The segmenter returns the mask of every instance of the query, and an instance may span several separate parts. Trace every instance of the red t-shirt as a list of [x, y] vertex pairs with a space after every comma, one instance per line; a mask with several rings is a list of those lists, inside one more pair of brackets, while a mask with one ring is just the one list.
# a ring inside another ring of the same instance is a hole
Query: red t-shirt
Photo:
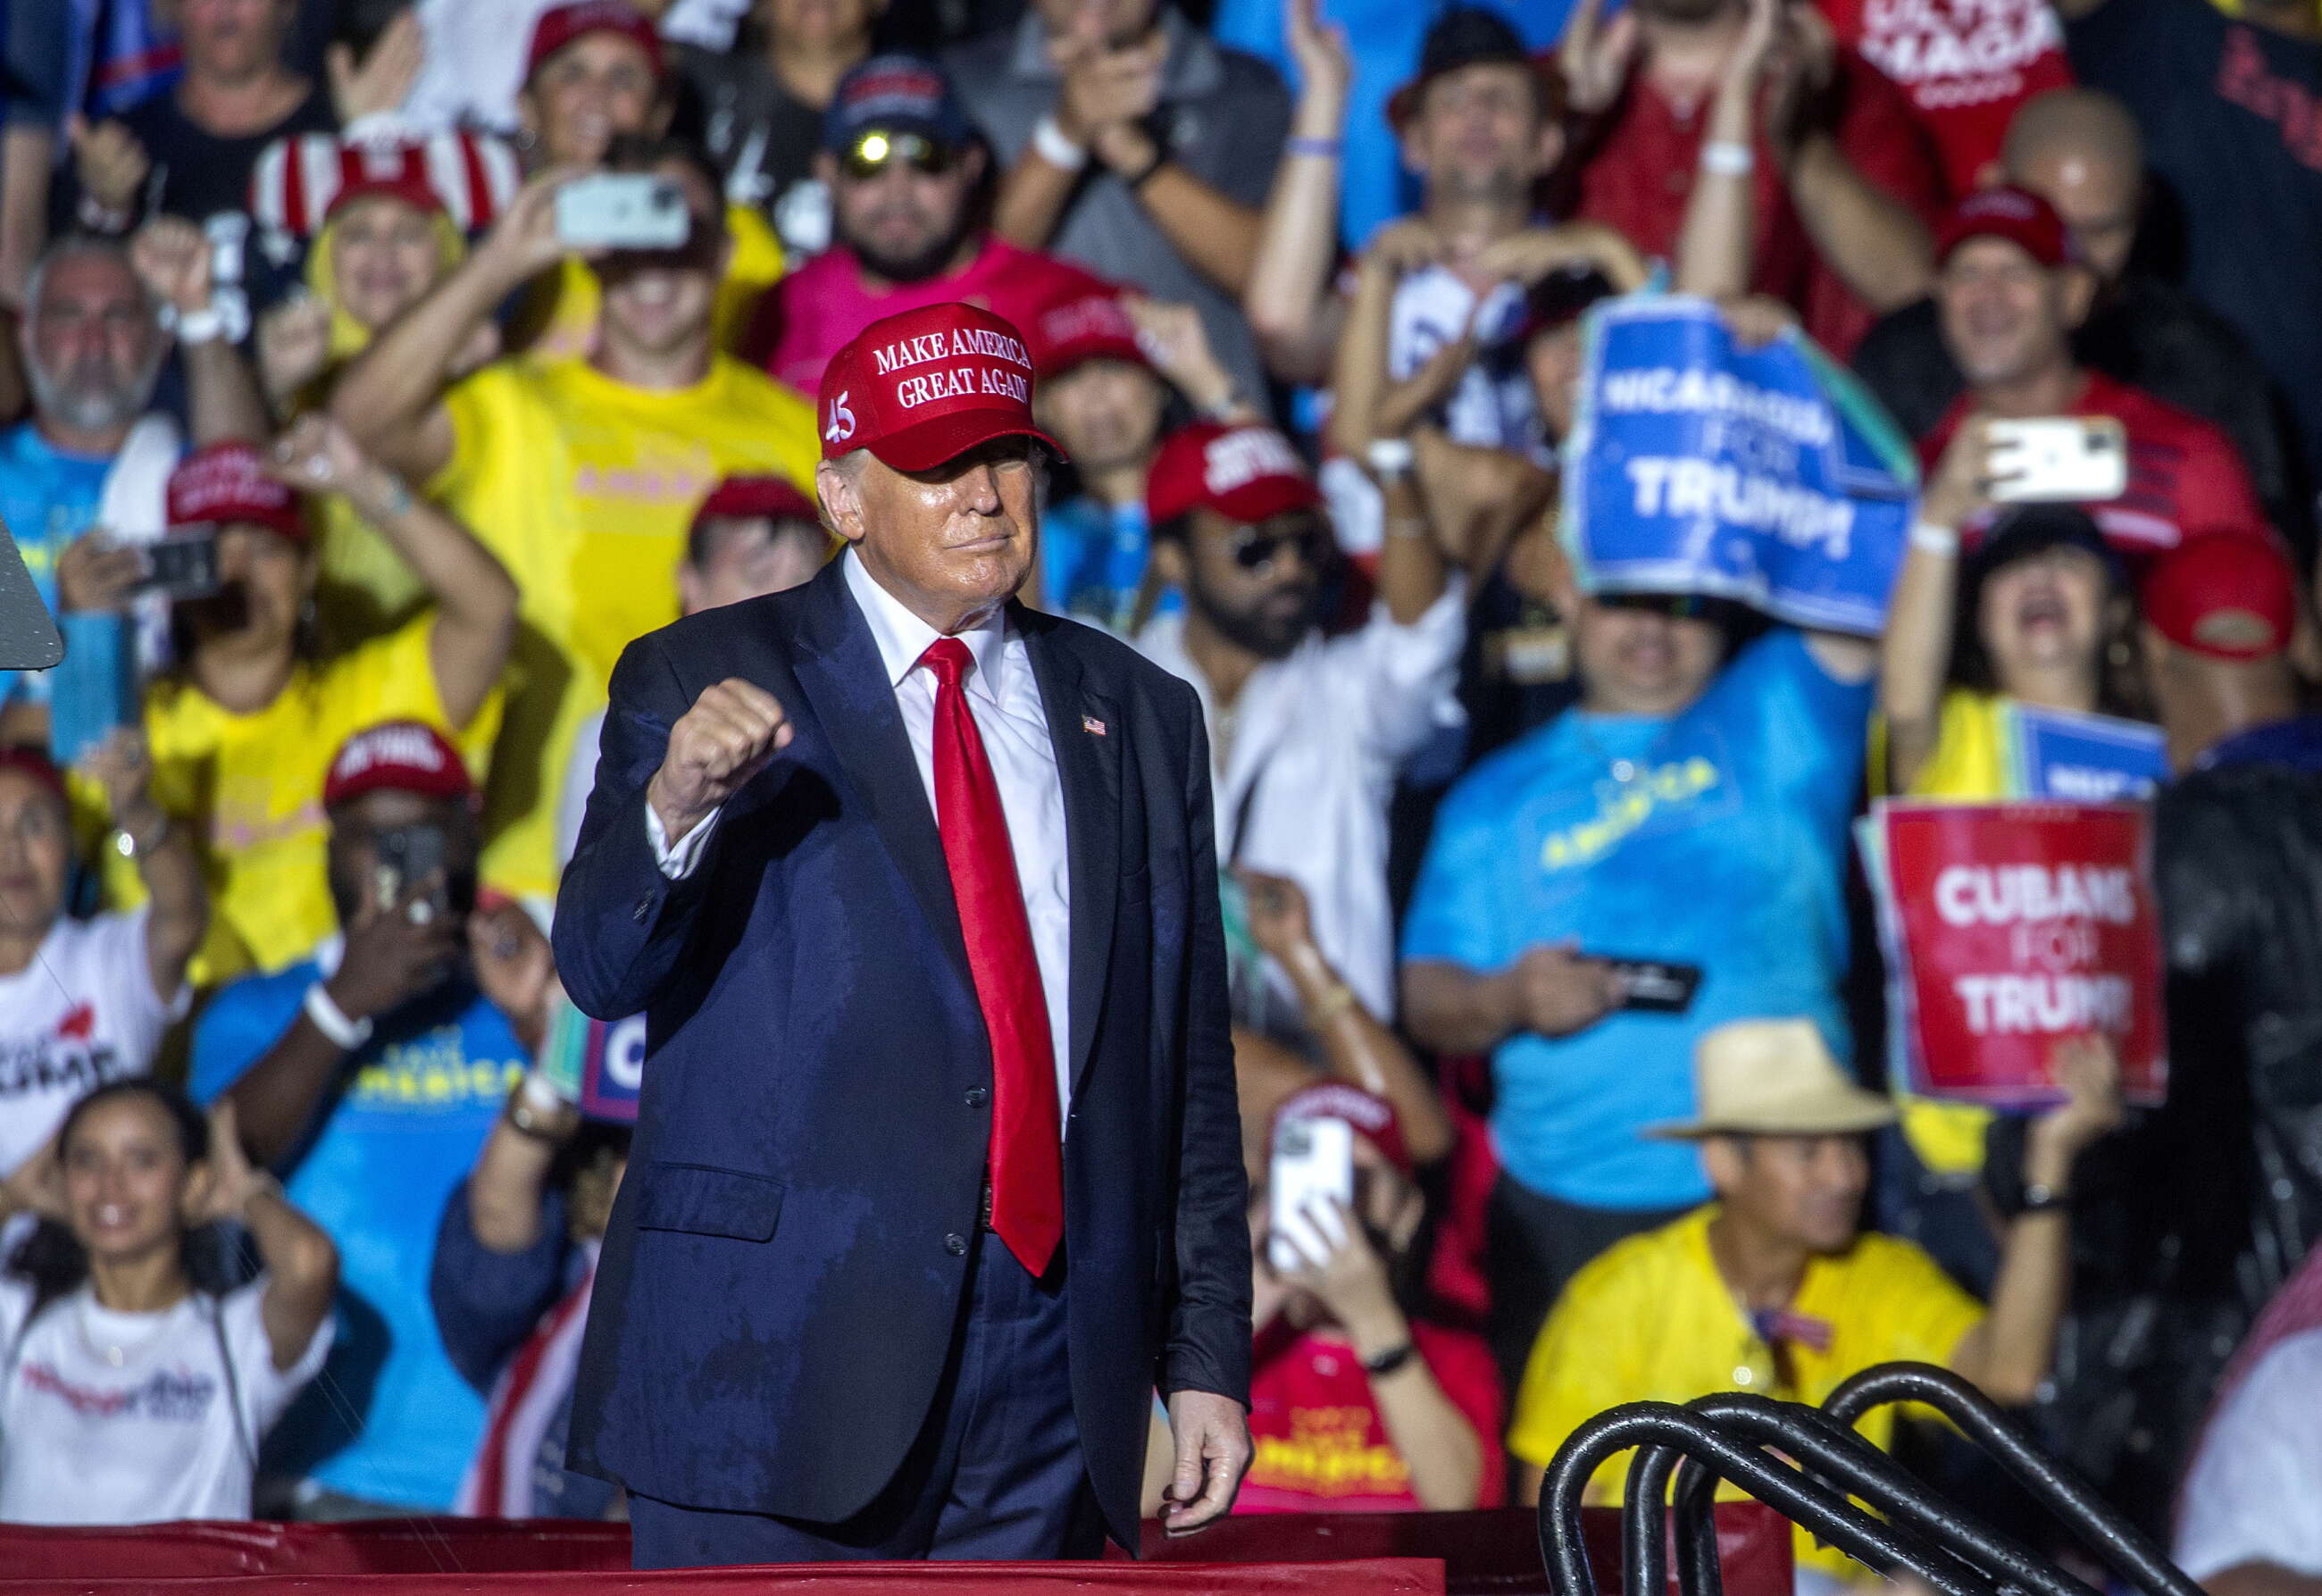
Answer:
[[[1705, 136], [1710, 96], [1682, 112], [1640, 72], [1587, 138], [1576, 178], [1574, 214], [1615, 226], [1648, 256], [1673, 258]], [[1871, 309], [1851, 295], [1815, 252], [1760, 131], [1756, 136], [1755, 213], [1758, 222], [1751, 289], [1787, 302], [1799, 311], [1805, 331], [1838, 360], [1846, 360], [1874, 318]], [[1838, 51], [1839, 146], [1869, 181], [1934, 225], [1939, 217], [1944, 186], [1936, 155], [1903, 91], [1852, 51]]]
[[1978, 174], [1997, 160], [2008, 122], [2025, 100], [2073, 81], [2061, 28], [2048, 0], [1816, 0], [1841, 44], [1860, 53], [1903, 89], [1938, 150], [1952, 195], [1963, 195], [1977, 187]]
[[976, 256], [958, 272], [874, 294], [864, 287], [855, 254], [844, 246], [835, 247], [789, 274], [763, 296], [744, 347], [777, 378], [810, 397], [817, 393], [824, 368], [839, 349], [874, 320], [935, 304], [963, 301], [988, 309], [1023, 331], [1036, 310], [1070, 288], [1102, 289], [1104, 281], [1074, 264], [988, 236]]
[[[2090, 371], [2080, 397], [2067, 414], [2117, 418], [2125, 431], [2129, 460], [2127, 488], [2118, 499], [2083, 506], [2118, 551], [2133, 561], [2174, 548], [2189, 535], [2221, 531], [2242, 531], [2265, 536], [2270, 524], [2231, 439], [2214, 424], [2101, 373]], [[1923, 469], [1932, 474], [1957, 426], [1973, 407], [1973, 394], [1962, 395], [1918, 445]], [[1978, 534], [1997, 512], [1986, 511], [1968, 529]]]
[[[1419, 1511], [1406, 1463], [1395, 1451], [1375, 1404], [1367, 1375], [1348, 1344], [1289, 1329], [1276, 1322], [1257, 1337], [1248, 1420], [1255, 1454], [1235, 1504], [1235, 1512]], [[1476, 1429], [1484, 1464], [1479, 1507], [1497, 1507], [1504, 1501], [1504, 1464], [1497, 1372], [1487, 1345], [1478, 1335], [1415, 1323], [1412, 1331], [1418, 1353], [1448, 1398]]]

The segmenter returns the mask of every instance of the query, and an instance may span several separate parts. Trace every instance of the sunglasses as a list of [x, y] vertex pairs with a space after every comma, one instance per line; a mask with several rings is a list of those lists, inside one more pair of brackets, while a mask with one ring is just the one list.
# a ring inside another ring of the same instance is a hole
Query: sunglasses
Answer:
[[891, 169], [900, 160], [922, 176], [937, 177], [946, 174], [958, 164], [959, 150], [919, 132], [872, 129], [856, 137], [839, 155], [839, 163], [846, 175], [856, 180], [868, 180]]
[[1254, 573], [1265, 573], [1276, 564], [1285, 551], [1294, 549], [1305, 567], [1316, 572], [1325, 569], [1335, 549], [1324, 529], [1311, 525], [1271, 534], [1248, 527], [1236, 532], [1228, 546], [1239, 567]]

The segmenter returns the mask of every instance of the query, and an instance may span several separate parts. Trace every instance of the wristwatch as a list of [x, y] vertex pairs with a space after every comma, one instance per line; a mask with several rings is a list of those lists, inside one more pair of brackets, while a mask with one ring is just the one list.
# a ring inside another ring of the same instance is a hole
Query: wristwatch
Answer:
[[2036, 1182], [2025, 1185], [2018, 1215], [2068, 1209], [2071, 1201], [2069, 1190], [2061, 1190]]
[[1400, 1369], [1414, 1356], [1416, 1350], [1414, 1343], [1407, 1340], [1401, 1345], [1363, 1360], [1363, 1366], [1367, 1373], [1375, 1378], [1390, 1374]]

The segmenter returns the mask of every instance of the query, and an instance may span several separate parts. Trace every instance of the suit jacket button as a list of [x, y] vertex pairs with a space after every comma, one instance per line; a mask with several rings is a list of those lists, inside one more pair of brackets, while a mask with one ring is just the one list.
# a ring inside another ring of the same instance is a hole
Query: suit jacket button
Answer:
[[948, 1233], [944, 1239], [945, 1249], [951, 1255], [956, 1257], [964, 1255], [967, 1249], [967, 1242], [964, 1236], [957, 1233]]
[[970, 1107], [979, 1107], [985, 1103], [989, 1096], [988, 1090], [980, 1086], [968, 1089], [964, 1095], [964, 1103]]
[[654, 907], [653, 898], [647, 897], [639, 900], [633, 910], [633, 920], [641, 925], [646, 923], [651, 917]]

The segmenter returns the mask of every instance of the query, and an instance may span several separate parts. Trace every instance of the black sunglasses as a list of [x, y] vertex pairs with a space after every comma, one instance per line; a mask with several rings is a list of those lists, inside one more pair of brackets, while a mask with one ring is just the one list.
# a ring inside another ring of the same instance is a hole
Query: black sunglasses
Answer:
[[943, 176], [954, 169], [961, 157], [958, 150], [919, 132], [870, 129], [855, 138], [838, 156], [845, 175], [860, 181], [877, 177], [900, 160], [923, 176]]
[[1298, 528], [1266, 534], [1253, 526], [1236, 531], [1228, 547], [1239, 566], [1253, 572], [1265, 572], [1277, 562], [1285, 550], [1294, 548], [1308, 569], [1318, 572], [1324, 570], [1335, 548], [1324, 529], [1311, 524]]

